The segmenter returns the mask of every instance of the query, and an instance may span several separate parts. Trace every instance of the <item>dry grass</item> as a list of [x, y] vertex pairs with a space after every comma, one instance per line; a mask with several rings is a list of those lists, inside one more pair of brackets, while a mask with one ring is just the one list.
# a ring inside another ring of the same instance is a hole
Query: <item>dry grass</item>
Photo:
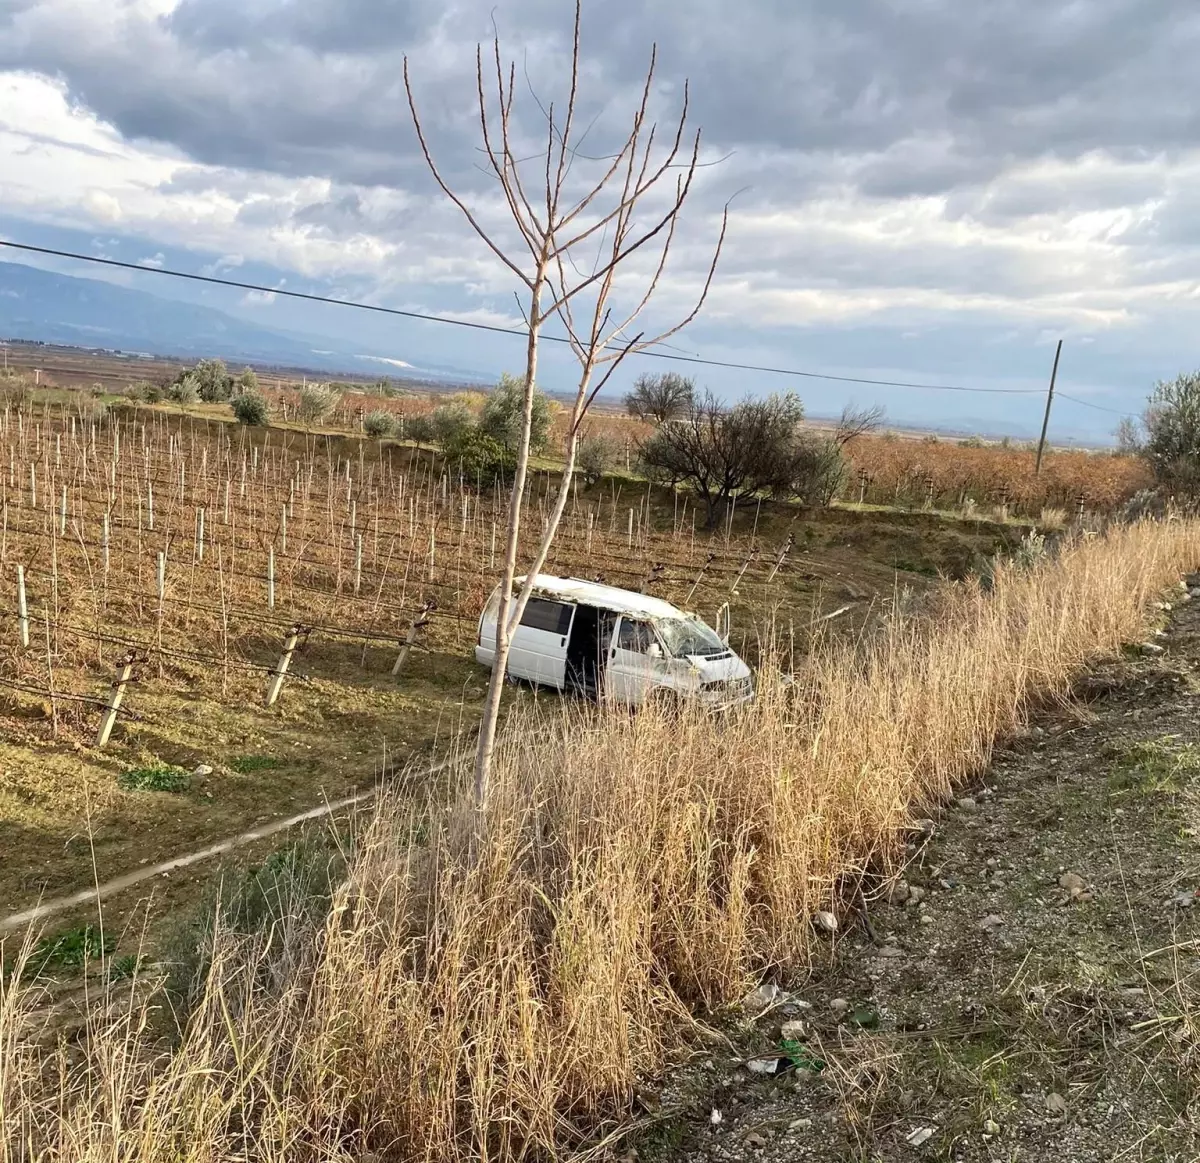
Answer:
[[637, 1076], [656, 1072], [679, 1039], [692, 1006], [728, 1003], [765, 967], [803, 972], [814, 939], [805, 917], [837, 903], [839, 885], [873, 858], [888, 860], [911, 817], [986, 763], [996, 738], [1019, 723], [1032, 700], [1061, 695], [1080, 666], [1141, 633], [1147, 602], [1200, 560], [1200, 524], [1177, 522], [1116, 531], [1026, 570], [999, 566], [990, 593], [973, 584], [953, 588], [920, 620], [891, 620], [866, 644], [819, 646], [788, 683], [777, 671], [763, 675], [758, 703], [730, 722], [548, 711], [508, 724], [491, 801], [481, 819], [464, 798], [414, 815], [398, 801], [384, 807], [360, 838], [325, 925], [306, 927], [300, 907], [280, 909], [286, 940], [219, 939], [207, 989], [179, 1045], [164, 1050], [143, 1031], [149, 1019], [143, 1005], [97, 1007], [88, 1038], [78, 1047], [40, 1045], [27, 1015], [37, 995], [17, 979], [0, 996], [0, 1161], [205, 1160], [510, 1159], [548, 1157], [587, 1142], [627, 1117]]

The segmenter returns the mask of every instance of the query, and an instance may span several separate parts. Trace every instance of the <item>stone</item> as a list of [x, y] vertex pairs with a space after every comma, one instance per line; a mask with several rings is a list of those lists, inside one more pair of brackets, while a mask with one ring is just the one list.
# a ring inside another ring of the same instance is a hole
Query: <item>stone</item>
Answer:
[[913, 885], [909, 887], [909, 901], [914, 904], [918, 904], [926, 897], [926, 889], [919, 886]]
[[850, 1010], [850, 1003], [847, 999], [841, 998], [833, 998], [829, 1004], [830, 1010], [836, 1015], [841, 1016]]
[[1156, 656], [1164, 653], [1164, 647], [1156, 643], [1147, 642], [1140, 645], [1139, 649], [1143, 655]]
[[1188, 589], [1188, 594], [1190, 598], [1200, 598], [1200, 586], [1194, 586]]
[[1087, 886], [1086, 880], [1073, 871], [1067, 871], [1060, 876], [1058, 881], [1059, 887], [1065, 889], [1074, 896], [1082, 892]]
[[957, 805], [961, 810], [971, 811], [976, 809], [978, 805], [976, 799], [970, 796], [961, 798], [957, 801]]
[[989, 1118], [984, 1121], [983, 1128], [983, 1134], [990, 1137], [1000, 1134], [1001, 1128], [999, 1124], [992, 1119]]
[[910, 1146], [915, 1148], [921, 1146], [933, 1136], [934, 1132], [934, 1128], [926, 1126], [915, 1128], [906, 1136], [906, 1140]]
[[709, 1119], [711, 1125], [715, 1127], [723, 1121], [723, 1116], [721, 1111], [714, 1107], [711, 1111]]
[[214, 769], [211, 765], [205, 764], [200, 764], [192, 772], [193, 776], [198, 777], [205, 777], [213, 774]]
[[807, 1129], [812, 1126], [812, 1118], [798, 1118], [789, 1123], [789, 1130], [795, 1131]]
[[934, 820], [929, 818], [918, 819], [912, 822], [911, 830], [926, 837], [932, 836], [936, 828], [936, 824]]
[[902, 957], [903, 953], [901, 949], [894, 945], [889, 945], [882, 948], [877, 952], [879, 957], [885, 959], [896, 959]]
[[997, 869], [1000, 865], [999, 859], [995, 857], [987, 858], [986, 865], [987, 868], [993, 870]]
[[992, 914], [984, 918], [979, 924], [979, 928], [987, 932], [992, 932], [1000, 928], [1005, 924], [1004, 920], [1000, 915]]
[[934, 919], [930, 913], [922, 913], [919, 917], [920, 923], [925, 925], [932, 924]]
[[888, 903], [894, 905], [903, 905], [910, 897], [910, 887], [905, 880], [899, 880], [889, 887], [886, 898]]
[[819, 911], [813, 915], [812, 921], [814, 926], [820, 931], [830, 934], [836, 933], [838, 926], [838, 920], [835, 914], [830, 911]]
[[804, 1039], [807, 1035], [808, 1030], [806, 1022], [800, 1019], [792, 1019], [781, 1024], [781, 1038], [785, 1040], [796, 1041]]
[[1067, 1103], [1064, 1097], [1056, 1091], [1046, 1097], [1046, 1108], [1048, 1113], [1055, 1118], [1060, 1118], [1064, 1117], [1067, 1111]]
[[749, 1147], [760, 1150], [766, 1147], [767, 1143], [766, 1138], [756, 1132], [751, 1132], [745, 1136], [744, 1142]]

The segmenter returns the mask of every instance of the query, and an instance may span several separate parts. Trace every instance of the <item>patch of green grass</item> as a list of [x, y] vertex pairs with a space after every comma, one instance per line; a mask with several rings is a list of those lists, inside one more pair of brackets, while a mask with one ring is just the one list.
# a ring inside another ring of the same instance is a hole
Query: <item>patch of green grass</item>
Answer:
[[68, 930], [57, 935], [42, 938], [33, 949], [27, 964], [30, 971], [36, 974], [52, 968], [78, 968], [90, 961], [99, 959], [110, 951], [115, 944], [115, 937], [109, 934], [101, 935], [100, 930], [90, 925]]
[[131, 954], [112, 959], [109, 966], [109, 978], [114, 981], [131, 979], [135, 976], [140, 966], [140, 958]]
[[814, 1054], [812, 1050], [805, 1044], [792, 1039], [785, 1039], [780, 1044], [780, 1049], [796, 1069], [805, 1070], [815, 1074], [824, 1070], [827, 1064], [824, 1060]]
[[181, 769], [164, 764], [126, 770], [118, 774], [118, 783], [123, 789], [133, 791], [149, 791], [178, 793], [186, 790], [189, 785], [189, 775]]
[[229, 765], [232, 770], [239, 774], [250, 774], [255, 772], [274, 769], [282, 766], [283, 761], [277, 757], [265, 755], [242, 755], [234, 758]]
[[671, 1119], [650, 1128], [636, 1139], [636, 1159], [649, 1162], [655, 1160], [675, 1158], [684, 1145], [686, 1125], [682, 1119]]
[[1110, 772], [1108, 782], [1110, 795], [1137, 795], [1151, 797], [1161, 795], [1177, 796], [1200, 771], [1200, 748], [1192, 744], [1179, 744], [1177, 736], [1164, 736], [1158, 739], [1141, 741], [1123, 746], [1114, 752], [1114, 767]]

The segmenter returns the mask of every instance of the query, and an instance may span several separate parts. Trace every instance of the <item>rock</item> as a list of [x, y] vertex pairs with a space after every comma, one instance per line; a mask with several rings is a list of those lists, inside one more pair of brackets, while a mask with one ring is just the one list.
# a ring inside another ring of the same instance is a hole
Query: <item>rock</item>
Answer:
[[936, 828], [936, 824], [934, 820], [929, 818], [918, 819], [912, 822], [911, 831], [926, 837], [932, 837]]
[[829, 1004], [830, 1010], [836, 1015], [841, 1016], [848, 1012], [850, 1008], [850, 1003], [847, 999], [841, 998], [833, 998]]
[[903, 905], [910, 897], [910, 887], [905, 880], [899, 880], [889, 887], [886, 897], [888, 903], [894, 905]]
[[768, 1141], [763, 1136], [755, 1132], [751, 1132], [745, 1136], [744, 1142], [749, 1147], [755, 1149], [762, 1149], [766, 1147]]
[[789, 1130], [793, 1131], [807, 1129], [812, 1126], [812, 1118], [798, 1118], [789, 1123]]
[[838, 921], [836, 915], [829, 911], [819, 911], [813, 915], [812, 920], [813, 925], [820, 931], [830, 934], [836, 933], [838, 926]]
[[987, 858], [986, 865], [988, 869], [994, 870], [998, 868], [1000, 864], [999, 859], [995, 857]]
[[880, 949], [877, 954], [880, 958], [887, 959], [895, 959], [903, 956], [903, 951], [898, 947], [891, 944]]
[[961, 810], [971, 811], [977, 808], [977, 801], [972, 797], [962, 797], [957, 801], [957, 805]]
[[1001, 1127], [997, 1122], [989, 1118], [984, 1121], [983, 1128], [983, 1134], [991, 1138], [1001, 1133]]
[[991, 883], [992, 887], [997, 889], [1005, 887], [1006, 882], [1003, 877], [998, 876], [992, 877]]
[[992, 932], [1002, 927], [1006, 923], [1000, 915], [992, 914], [984, 918], [979, 924], [979, 928], [987, 932]]
[[1173, 609], [1170, 602], [1160, 601], [1154, 604], [1153, 608], [1160, 612], [1169, 612]]
[[806, 1038], [808, 1033], [807, 1024], [804, 1020], [794, 1019], [783, 1023], [781, 1026], [781, 1038], [785, 1040], [797, 1041]]
[[919, 1147], [929, 1140], [935, 1132], [934, 1128], [926, 1126], [915, 1128], [906, 1136], [906, 1140], [911, 1147]]
[[1164, 647], [1156, 643], [1147, 642], [1140, 645], [1139, 649], [1142, 654], [1152, 656], [1160, 655], [1164, 653]]
[[204, 777], [213, 774], [214, 769], [211, 765], [205, 764], [200, 764], [194, 769], [192, 773], [194, 777]]
[[915, 905], [920, 903], [926, 897], [926, 889], [919, 886], [913, 885], [909, 887], [909, 901]]
[[1095, 898], [1094, 892], [1090, 891], [1084, 891], [1073, 897], [1075, 902], [1081, 904], [1092, 902]]
[[930, 913], [922, 913], [919, 918], [920, 924], [932, 924], [934, 919]]
[[1181, 893], [1171, 899], [1168, 904], [1180, 908], [1190, 908], [1194, 906], [1196, 902], [1196, 893], [1190, 890]]
[[1076, 873], [1071, 871], [1067, 871], [1060, 876], [1058, 881], [1059, 887], [1068, 890], [1073, 896], [1077, 895], [1087, 887], [1086, 881]]
[[1048, 1113], [1055, 1118], [1060, 1118], [1064, 1117], [1067, 1111], [1067, 1103], [1064, 1097], [1056, 1091], [1046, 1097], [1046, 1108]]
[[723, 1116], [721, 1111], [714, 1107], [711, 1111], [709, 1119], [711, 1125], [715, 1127], [723, 1121]]
[[1189, 597], [1194, 598], [1200, 597], [1200, 586], [1192, 586], [1188, 591]]

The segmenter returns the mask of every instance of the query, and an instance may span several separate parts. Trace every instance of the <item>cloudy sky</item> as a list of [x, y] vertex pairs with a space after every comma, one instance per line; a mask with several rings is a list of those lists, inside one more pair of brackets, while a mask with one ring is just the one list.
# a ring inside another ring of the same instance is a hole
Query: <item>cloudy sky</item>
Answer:
[[[1138, 410], [1153, 381], [1199, 365], [1200, 269], [1200, 8], [1191, 0], [584, 0], [583, 155], [603, 158], [620, 138], [640, 91], [651, 43], [659, 45], [652, 110], [668, 125], [690, 78], [692, 124], [703, 129], [702, 168], [648, 329], [672, 323], [700, 286], [723, 206], [732, 199], [728, 242], [703, 317], [673, 341], [675, 352], [848, 376], [1030, 392], [988, 395], [878, 387], [699, 368], [690, 370], [726, 395], [796, 386], [815, 412], [835, 411], [847, 398], [884, 403], [896, 418], [1037, 425], [1055, 340], [1065, 339], [1060, 385], [1067, 395], [1116, 412]], [[568, 0], [0, 0], [0, 236], [108, 255], [465, 318], [519, 324], [514, 282], [436, 189], [421, 158], [406, 105], [401, 66], [406, 53], [434, 155], [484, 221], [504, 234], [503, 205], [481, 170], [473, 75], [475, 44], [498, 28], [506, 55], [517, 60], [515, 131], [523, 153], [540, 149], [541, 105], [563, 95], [571, 24]], [[359, 318], [343, 308], [310, 308], [230, 291], [197, 292], [151, 275], [128, 276], [129, 285], [205, 302], [270, 325], [363, 341], [415, 362], [433, 360], [490, 372], [520, 365], [520, 343], [450, 328]], [[1055, 417], [1063, 434], [1107, 433], [1118, 416], [1065, 399]], [[553, 356], [546, 375], [566, 387], [571, 368]], [[643, 261], [618, 292], [634, 296]], [[625, 380], [666, 364], [630, 364]]]

